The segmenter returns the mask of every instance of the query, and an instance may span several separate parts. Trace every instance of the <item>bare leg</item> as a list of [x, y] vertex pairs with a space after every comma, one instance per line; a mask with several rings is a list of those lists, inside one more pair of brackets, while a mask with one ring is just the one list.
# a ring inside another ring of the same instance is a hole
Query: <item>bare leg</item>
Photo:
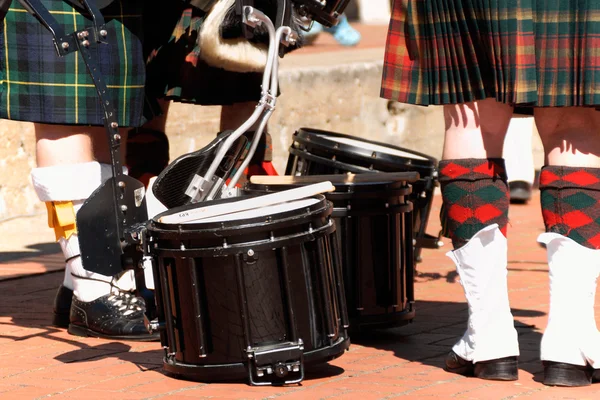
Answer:
[[600, 168], [600, 112], [593, 109], [574, 107], [567, 108], [547, 108], [535, 110], [535, 120], [544, 147], [547, 165], [556, 165]]
[[[247, 102], [243, 103], [237, 103], [230, 105], [223, 106], [221, 111], [220, 128], [221, 131], [226, 130], [232, 130], [236, 129], [251, 116], [255, 109], [257, 104], [256, 102]], [[257, 126], [253, 126], [250, 130], [258, 128]]]
[[[42, 124], [35, 124], [37, 166], [40, 168], [45, 167], [83, 163], [95, 161], [103, 163], [110, 163], [110, 153], [105, 128], [101, 127], [69, 126]], [[122, 144], [126, 143], [127, 129], [119, 129], [122, 139]]]
[[504, 139], [514, 110], [511, 106], [499, 103], [492, 99], [488, 99], [480, 102], [444, 106], [444, 112], [446, 132], [443, 153], [443, 159], [482, 158], [501, 158], [502, 154]]

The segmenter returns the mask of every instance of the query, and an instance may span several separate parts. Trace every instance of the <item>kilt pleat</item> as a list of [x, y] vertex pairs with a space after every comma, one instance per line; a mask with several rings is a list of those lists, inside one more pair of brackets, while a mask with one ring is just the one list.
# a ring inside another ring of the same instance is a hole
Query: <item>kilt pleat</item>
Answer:
[[491, 98], [504, 103], [520, 106], [554, 107], [567, 106], [600, 107], [600, 1], [592, 0], [395, 0], [387, 40], [381, 93], [382, 97], [408, 103], [423, 105], [455, 104]]
[[[61, 58], [56, 53], [51, 34], [15, 0], [13, 1], [4, 19], [0, 21], [0, 118], [41, 123], [72, 125], [104, 125], [104, 115], [93, 82], [89, 76], [80, 54], [76, 51]], [[124, 126], [139, 126], [143, 121], [145, 65], [142, 49], [142, 12], [143, 0], [117, 0], [102, 11], [107, 23], [109, 44], [92, 45], [89, 50], [95, 53], [99, 67], [117, 110], [119, 125]], [[91, 20], [62, 0], [40, 0], [67, 33], [91, 26]]]

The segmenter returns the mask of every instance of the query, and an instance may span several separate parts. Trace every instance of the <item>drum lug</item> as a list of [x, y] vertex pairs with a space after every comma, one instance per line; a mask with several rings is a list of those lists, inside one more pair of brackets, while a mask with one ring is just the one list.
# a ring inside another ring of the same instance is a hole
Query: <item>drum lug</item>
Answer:
[[[246, 350], [249, 361], [249, 366], [248, 370], [250, 382], [254, 386], [277, 385], [285, 385], [298, 383], [302, 381], [304, 377], [303, 352], [304, 350], [303, 342], [300, 338], [297, 342], [288, 342], [254, 348], [250, 347]], [[257, 381], [254, 377], [263, 378], [270, 375], [274, 377], [272, 381]], [[293, 374], [294, 379], [285, 379], [291, 374]]]
[[159, 323], [158, 320], [159, 319], [155, 319], [151, 321], [146, 321], [145, 325], [146, 325], [147, 330], [151, 333], [160, 331], [166, 329], [166, 324], [163, 322]]
[[254, 250], [250, 249], [247, 252], [242, 255], [243, 261], [247, 264], [254, 264], [257, 260], [258, 262], [258, 255]]

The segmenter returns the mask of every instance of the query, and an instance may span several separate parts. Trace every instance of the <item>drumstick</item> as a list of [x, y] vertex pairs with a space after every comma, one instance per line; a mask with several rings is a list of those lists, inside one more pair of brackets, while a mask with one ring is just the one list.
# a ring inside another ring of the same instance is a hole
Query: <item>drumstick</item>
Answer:
[[298, 184], [301, 183], [311, 183], [317, 181], [329, 181], [334, 184], [339, 183], [354, 183], [383, 182], [402, 181], [413, 182], [419, 179], [419, 174], [416, 172], [398, 172], [396, 173], [376, 173], [354, 174], [350, 173], [346, 174], [328, 175], [296, 176], [277, 176], [255, 175], [250, 178], [250, 183], [255, 184], [270, 185]]
[[172, 224], [196, 221], [201, 222], [202, 219], [249, 210], [310, 197], [322, 193], [335, 191], [335, 188], [330, 181], [326, 181], [315, 184], [292, 189], [270, 194], [251, 198], [235, 202], [229, 202], [221, 204], [195, 208], [179, 212], [178, 214], [167, 215], [160, 218], [159, 222]]

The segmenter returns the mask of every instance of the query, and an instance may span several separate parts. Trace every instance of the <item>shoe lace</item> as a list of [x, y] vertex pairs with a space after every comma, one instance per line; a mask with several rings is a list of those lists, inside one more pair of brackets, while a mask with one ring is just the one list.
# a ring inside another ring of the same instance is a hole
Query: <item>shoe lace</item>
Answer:
[[129, 293], [123, 292], [118, 292], [120, 293], [113, 294], [108, 297], [108, 301], [110, 301], [113, 306], [117, 307], [119, 311], [121, 311], [123, 316], [127, 316], [137, 312], [143, 311], [143, 308], [141, 306], [140, 299], [136, 297]]

